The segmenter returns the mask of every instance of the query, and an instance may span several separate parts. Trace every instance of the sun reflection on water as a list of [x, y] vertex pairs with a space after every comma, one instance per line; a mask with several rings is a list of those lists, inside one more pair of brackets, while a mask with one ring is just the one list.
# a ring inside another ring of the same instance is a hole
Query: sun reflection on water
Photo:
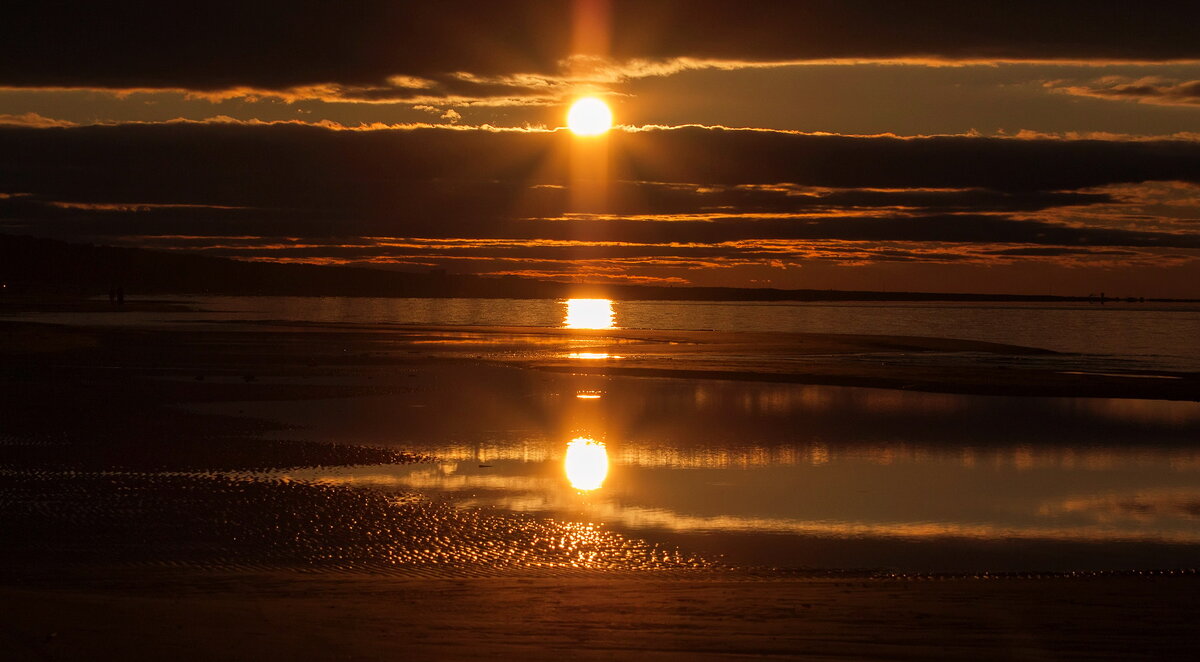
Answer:
[[610, 329], [615, 328], [615, 314], [612, 300], [606, 299], [570, 299], [566, 302], [566, 311], [564, 321], [564, 327], [574, 329]]
[[578, 437], [568, 443], [566, 456], [564, 462], [564, 469], [569, 482], [576, 490], [587, 491], [595, 490], [601, 487], [608, 473], [608, 454], [605, 444], [586, 437]]

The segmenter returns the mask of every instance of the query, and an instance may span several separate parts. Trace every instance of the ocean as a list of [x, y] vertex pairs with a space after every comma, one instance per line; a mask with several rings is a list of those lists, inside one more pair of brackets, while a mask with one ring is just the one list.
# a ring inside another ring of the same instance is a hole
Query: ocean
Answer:
[[[825, 303], [755, 302], [612, 301], [610, 323], [619, 328], [867, 334], [942, 337], [1021, 345], [1078, 355], [1090, 368], [1200, 371], [1200, 304], [1144, 303], [1081, 304], [848, 302]], [[20, 319], [60, 323], [151, 324], [172, 321], [276, 320], [350, 324], [405, 324], [564, 327], [569, 302], [551, 299], [413, 299], [398, 298], [169, 296], [205, 312], [187, 313], [122, 312], [81, 315], [73, 313], [21, 313]]]
[[[280, 485], [280, 479], [332, 489], [352, 488], [462, 513], [500, 513], [520, 521], [596, 525], [636, 540], [747, 566], [796, 570], [925, 573], [1124, 571], [1195, 568], [1200, 537], [1200, 402], [975, 395], [850, 387], [536, 371], [486, 362], [413, 362], [340, 368], [322, 363], [304, 378], [292, 374], [306, 354], [269, 373], [268, 362], [249, 361], [256, 374], [226, 374], [186, 362], [183, 374], [156, 374], [150, 378], [251, 395], [258, 389], [345, 383], [371, 384], [360, 396], [234, 397], [173, 404], [198, 413], [266, 420], [264, 435], [274, 439], [416, 452], [432, 462], [278, 469], [239, 476], [253, 484]], [[739, 303], [649, 301], [246, 297], [173, 297], [195, 310], [10, 314], [31, 321], [195, 329], [256, 321], [366, 325], [452, 325], [803, 332], [950, 337], [1040, 347], [1063, 355], [997, 355], [995, 360], [1046, 368], [1200, 370], [1200, 306], [1163, 304]], [[916, 354], [886, 357], [896, 371], [926, 359]], [[877, 355], [839, 355], [838, 361], [879, 360]], [[985, 359], [974, 355], [948, 359], [969, 366]]]

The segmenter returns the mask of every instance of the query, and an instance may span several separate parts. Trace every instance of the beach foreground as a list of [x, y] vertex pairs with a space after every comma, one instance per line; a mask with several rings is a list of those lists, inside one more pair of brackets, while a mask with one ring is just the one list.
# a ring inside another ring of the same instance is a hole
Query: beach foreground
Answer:
[[[1008, 574], [989, 577], [751, 568], [632, 538], [625, 532], [485, 509], [464, 510], [409, 494], [292, 480], [285, 472], [301, 468], [436, 463], [439, 459], [407, 448], [359, 443], [371, 433], [333, 404], [387, 396], [392, 406], [461, 404], [465, 418], [497, 422], [515, 406], [532, 418], [545, 415], [519, 388], [552, 389], [600, 376], [835, 384], [943, 392], [1197, 399], [1196, 374], [1114, 375], [1062, 370], [1055, 355], [1037, 349], [929, 338], [433, 327], [380, 328], [360, 325], [232, 324], [125, 329], [4, 323], [0, 495], [4, 498], [0, 596], [6, 614], [0, 633], [5, 659], [558, 659], [802, 657], [809, 659], [1182, 659], [1194, 656], [1199, 584], [1192, 568]], [[462, 423], [407, 411], [398, 421], [412, 439]], [[278, 415], [280, 403], [309, 403], [305, 425]], [[963, 354], [998, 364], [963, 369]]]
[[567, 577], [516, 576], [475, 579], [421, 579], [339, 574], [178, 575], [158, 570], [126, 571], [84, 585], [0, 589], [0, 598], [8, 607], [0, 635], [11, 660], [173, 660], [574, 659], [966, 659], [991, 660], [1105, 659], [1192, 659], [1200, 647], [1194, 636], [1194, 616], [1200, 604], [1197, 576], [1154, 576], [912, 580], [677, 578], [650, 575], [636, 578], [590, 574]]

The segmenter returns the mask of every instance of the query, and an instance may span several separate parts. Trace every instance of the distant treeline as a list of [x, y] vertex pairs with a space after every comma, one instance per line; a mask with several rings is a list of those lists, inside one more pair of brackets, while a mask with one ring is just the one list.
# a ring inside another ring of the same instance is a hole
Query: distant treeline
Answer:
[[529, 298], [554, 298], [592, 296], [631, 300], [780, 301], [1095, 301], [1095, 298], [1040, 295], [1001, 295], [958, 293], [893, 292], [715, 287], [676, 287], [633, 285], [584, 285], [511, 277], [492, 277], [435, 273], [411, 273], [356, 267], [250, 262], [192, 254], [127, 248], [75, 244], [48, 239], [0, 234], [0, 297], [49, 296], [99, 297], [118, 287], [132, 296], [174, 294], [314, 296]]

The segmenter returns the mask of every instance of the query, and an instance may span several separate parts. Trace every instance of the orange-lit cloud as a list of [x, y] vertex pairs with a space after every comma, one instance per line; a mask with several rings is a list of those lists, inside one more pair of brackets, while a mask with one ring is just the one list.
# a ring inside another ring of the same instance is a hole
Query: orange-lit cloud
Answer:
[[10, 114], [0, 114], [0, 125], [16, 126], [34, 128], [57, 128], [79, 126], [75, 122], [45, 117], [36, 113], [30, 112], [18, 115]]
[[1200, 106], [1200, 80], [1188, 80], [1184, 81], [1167, 79], [1157, 76], [1151, 76], [1135, 79], [1123, 76], [1108, 76], [1083, 84], [1069, 84], [1056, 81], [1046, 83], [1047, 87], [1055, 91], [1077, 96], [1165, 106]]

